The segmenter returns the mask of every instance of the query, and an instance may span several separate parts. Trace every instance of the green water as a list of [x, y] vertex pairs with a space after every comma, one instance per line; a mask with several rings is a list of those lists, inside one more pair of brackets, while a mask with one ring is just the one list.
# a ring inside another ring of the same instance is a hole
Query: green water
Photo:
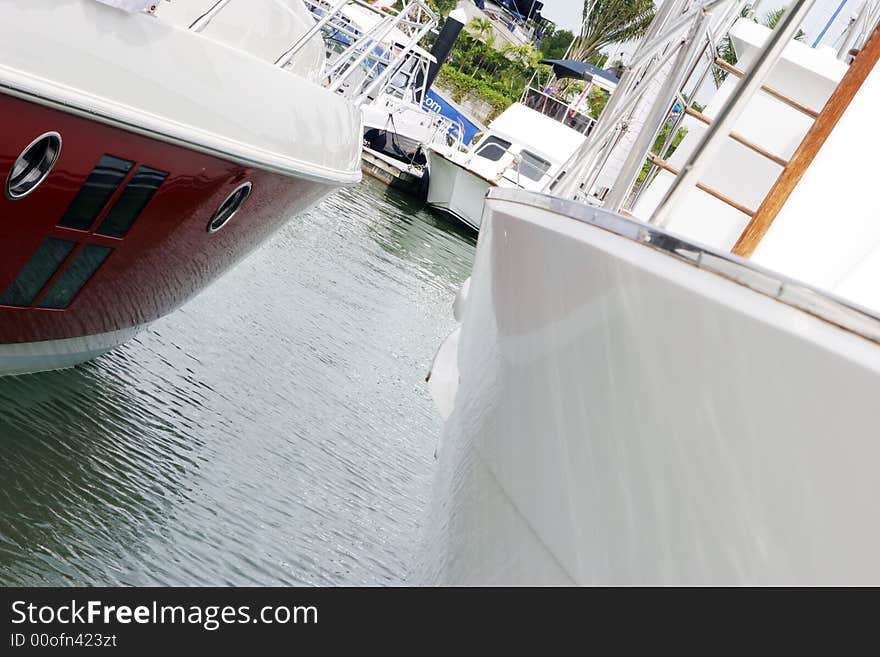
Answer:
[[0, 379], [0, 583], [7, 585], [193, 585], [392, 584], [405, 582], [414, 565], [434, 468], [433, 452], [441, 424], [422, 381], [436, 348], [452, 328], [451, 301], [471, 269], [475, 236], [370, 180], [337, 193], [304, 217], [294, 219], [269, 243], [180, 310], [159, 321], [128, 344], [94, 361], [67, 371]]

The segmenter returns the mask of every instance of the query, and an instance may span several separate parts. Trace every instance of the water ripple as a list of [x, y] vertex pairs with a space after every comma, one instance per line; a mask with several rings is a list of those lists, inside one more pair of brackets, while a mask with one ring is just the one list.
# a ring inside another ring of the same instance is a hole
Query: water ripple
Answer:
[[430, 484], [439, 421], [421, 382], [438, 343], [451, 329], [451, 297], [471, 269], [474, 237], [369, 180], [359, 187], [338, 192], [307, 215], [293, 221], [268, 244], [184, 308], [156, 323], [129, 343], [94, 362], [66, 371], [0, 379], [0, 583], [7, 585], [164, 585], [383, 584], [404, 582], [411, 567]]

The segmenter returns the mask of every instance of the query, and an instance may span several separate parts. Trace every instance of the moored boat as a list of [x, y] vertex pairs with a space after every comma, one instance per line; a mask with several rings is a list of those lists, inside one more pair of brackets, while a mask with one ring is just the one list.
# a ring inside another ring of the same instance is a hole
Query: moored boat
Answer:
[[[209, 1], [152, 4], [113, 0], [33, 1], [0, 6], [0, 108], [0, 179], [6, 187], [0, 203], [4, 253], [0, 261], [0, 375], [70, 366], [119, 345], [150, 322], [174, 310], [267, 239], [280, 226], [339, 187], [360, 180], [361, 119], [356, 87], [340, 88], [364, 44], [354, 44], [334, 61], [326, 58], [320, 27], [300, 0]], [[336, 76], [325, 86], [327, 72], [335, 64]]]
[[[362, 105], [364, 147], [406, 164], [422, 166], [425, 162], [422, 146], [436, 140], [446, 141], [446, 134], [454, 125], [435, 111], [429, 111], [422, 106], [428, 84], [428, 70], [436, 58], [413, 41], [412, 27], [408, 21], [396, 28], [388, 30], [360, 64], [358, 74], [369, 82], [386, 69], [393, 67], [393, 74], [388, 76], [384, 84], [372, 86]], [[342, 8], [338, 19], [329, 22], [325, 30], [330, 50], [345, 48], [362, 35], [378, 29], [385, 16], [376, 10], [377, 2], [370, 5], [351, 3]], [[323, 16], [334, 9], [328, 0], [307, 1], [307, 5], [316, 16]], [[429, 26], [437, 22], [431, 13], [426, 12], [420, 26]]]
[[[880, 382], [880, 305], [875, 282], [880, 263], [876, 197], [867, 182], [878, 139], [872, 123], [880, 92], [880, 28], [853, 39], [858, 53], [843, 75], [820, 107], [812, 108], [778, 88], [796, 72], [816, 85], [805, 92], [819, 94], [836, 65], [815, 65], [790, 42], [812, 3], [797, 0], [741, 72], [731, 65], [723, 69], [743, 78], [720, 103], [694, 119], [708, 126], [673, 165], [655, 154], [647, 162], [676, 178], [656, 177], [662, 193], [633, 199], [630, 192], [646, 162], [646, 149], [623, 157], [617, 185], [597, 185], [620, 119], [627, 117], [654, 75], [669, 75], [634, 144], [650, 144], [682, 97], [690, 65], [702, 57], [712, 37], [728, 32], [723, 20], [711, 24], [711, 9], [725, 13], [722, 2], [693, 7], [670, 2], [635, 57], [636, 65], [579, 154], [572, 158], [552, 194], [493, 188], [486, 202], [473, 275], [455, 303], [461, 325], [439, 351], [429, 379], [445, 419], [423, 576], [445, 584], [860, 584], [880, 582], [880, 533], [873, 521], [879, 496], [876, 390]], [[746, 149], [778, 165], [758, 201], [728, 195], [755, 173], [724, 166]], [[787, 110], [812, 113], [813, 120], [782, 155], [752, 137], [796, 133]], [[786, 106], [756, 130], [750, 112], [770, 98]], [[655, 56], [677, 25], [679, 68]], [[701, 194], [745, 216], [706, 211]]]
[[562, 165], [581, 145], [594, 121], [587, 115], [538, 90], [528, 88], [523, 103], [514, 103], [491, 122], [482, 137], [468, 150], [433, 143], [428, 150], [429, 180], [427, 201], [430, 206], [452, 215], [473, 229], [479, 230], [484, 198], [489, 189], [495, 187], [539, 190], [559, 175]]

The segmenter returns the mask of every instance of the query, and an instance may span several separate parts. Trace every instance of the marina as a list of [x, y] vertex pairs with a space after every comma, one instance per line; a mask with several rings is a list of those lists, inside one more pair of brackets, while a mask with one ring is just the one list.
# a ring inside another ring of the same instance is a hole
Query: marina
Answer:
[[0, 184], [0, 577], [5, 586], [618, 586], [863, 584], [880, 582], [875, 394], [880, 378], [880, 206], [872, 190], [880, 97], [880, 0], [661, 0], [583, 0], [563, 30], [530, 0], [68, 0], [32, 0], [0, 6]]

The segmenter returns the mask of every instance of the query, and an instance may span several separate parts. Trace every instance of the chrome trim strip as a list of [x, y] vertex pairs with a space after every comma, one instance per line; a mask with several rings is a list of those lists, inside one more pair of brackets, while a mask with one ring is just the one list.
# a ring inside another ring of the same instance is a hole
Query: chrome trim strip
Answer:
[[489, 190], [487, 199], [511, 202], [552, 212], [643, 244], [706, 271], [723, 277], [876, 343], [880, 344], [880, 316], [873, 311], [801, 282], [764, 268], [738, 256], [691, 242], [667, 232], [661, 228], [621, 216], [598, 207], [541, 193], [517, 189], [496, 187]]
[[0, 79], [0, 93], [4, 94], [87, 119], [160, 141], [185, 148], [241, 165], [291, 177], [303, 178], [315, 182], [330, 184], [350, 185], [359, 183], [362, 177], [360, 167], [355, 171], [345, 171], [333, 169], [326, 169], [317, 165], [308, 165], [319, 171], [309, 171], [304, 168], [277, 165], [210, 147], [169, 133], [138, 125], [89, 108], [76, 106], [33, 91], [16, 87]]

